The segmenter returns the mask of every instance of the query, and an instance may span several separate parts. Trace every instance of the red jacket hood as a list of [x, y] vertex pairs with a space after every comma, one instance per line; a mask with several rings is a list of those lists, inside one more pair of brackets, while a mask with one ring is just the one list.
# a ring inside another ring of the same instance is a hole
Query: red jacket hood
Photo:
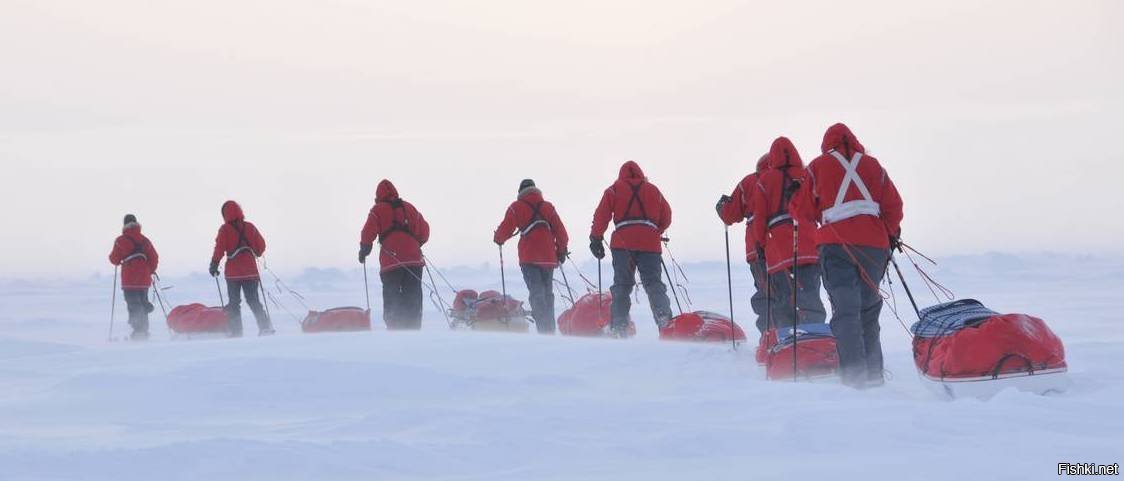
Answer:
[[837, 150], [845, 156], [849, 158], [856, 152], [861, 152], [865, 153], [865, 149], [848, 127], [842, 123], [837, 123], [828, 128], [824, 136], [821, 146], [821, 152], [825, 154], [832, 150]]
[[376, 202], [382, 202], [394, 200], [399, 198], [399, 194], [396, 188], [390, 180], [382, 179], [378, 185], [376, 191]]
[[618, 180], [641, 180], [646, 178], [645, 174], [635, 161], [629, 160], [622, 165], [619, 172]]
[[222, 205], [221, 211], [225, 222], [228, 223], [244, 220], [244, 214], [239, 204], [232, 200], [228, 200]]
[[768, 166], [769, 153], [767, 153], [762, 155], [759, 159], [756, 164], [755, 173], [760, 173], [766, 170]]
[[803, 170], [804, 166], [801, 158], [793, 143], [786, 137], [782, 137], [777, 138], [772, 145], [769, 154], [768, 166], [770, 169], [787, 170], [791, 176], [796, 177]]

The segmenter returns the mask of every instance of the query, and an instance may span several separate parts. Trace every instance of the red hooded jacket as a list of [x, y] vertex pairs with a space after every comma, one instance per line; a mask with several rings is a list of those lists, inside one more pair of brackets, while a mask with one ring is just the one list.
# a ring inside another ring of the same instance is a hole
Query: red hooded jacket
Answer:
[[661, 237], [671, 223], [672, 215], [670, 206], [658, 188], [647, 180], [643, 172], [635, 162], [630, 160], [622, 165], [617, 181], [605, 190], [602, 198], [594, 214], [591, 231], [591, 239], [602, 239], [610, 221], [616, 222], [610, 245], [611, 249], [623, 249], [644, 252], [662, 253]]
[[[753, 226], [754, 238], [758, 244], [765, 245], [767, 269], [770, 274], [792, 267], [793, 261], [793, 220], [788, 211], [788, 203], [783, 200], [788, 197], [785, 193], [792, 181], [801, 181], [804, 174], [804, 165], [795, 147], [787, 137], [779, 137], [773, 143], [769, 152], [768, 169], [760, 175], [754, 197], [754, 215]], [[815, 224], [807, 219], [797, 217], [800, 224], [798, 254], [796, 261], [798, 265], [814, 264], [818, 262]]]
[[[903, 212], [902, 200], [894, 184], [877, 159], [865, 154], [865, 149], [845, 124], [838, 123], [830, 127], [825, 134], [821, 148], [823, 154], [812, 161], [807, 170], [807, 182], [793, 200], [793, 210], [802, 218], [812, 219], [820, 223], [818, 244], [839, 244], [889, 248], [889, 235], [899, 235]], [[857, 157], [859, 162], [852, 168], [861, 183], [853, 181], [848, 182], [842, 199], [838, 198], [848, 170], [842, 163], [852, 164]]]
[[212, 259], [212, 263], [216, 263], [225, 256], [226, 260], [225, 269], [225, 278], [229, 280], [253, 280], [260, 279], [256, 259], [265, 253], [266, 245], [264, 239], [254, 224], [245, 221], [242, 209], [235, 201], [229, 200], [223, 204], [221, 211], [225, 222], [219, 229], [216, 237]]
[[719, 212], [719, 216], [726, 225], [731, 225], [746, 220], [745, 239], [746, 261], [750, 263], [756, 262], [758, 257], [757, 249], [758, 245], [753, 236], [752, 225], [753, 213], [753, 194], [757, 190], [758, 176], [767, 167], [768, 154], [764, 154], [758, 161], [755, 172], [744, 177], [735, 187], [730, 195], [731, 201], [725, 204]]
[[568, 251], [568, 234], [552, 203], [544, 200], [541, 191], [533, 186], [521, 191], [516, 201], [509, 206], [504, 218], [494, 233], [494, 242], [501, 244], [511, 238], [517, 233], [522, 234], [518, 245], [520, 265], [533, 265], [552, 268], [558, 266], [557, 257]]
[[384, 179], [377, 185], [375, 205], [370, 209], [368, 217], [361, 233], [361, 246], [371, 247], [377, 238], [380, 245], [380, 265], [383, 272], [406, 266], [425, 266], [420, 247], [429, 240], [430, 230], [429, 225], [421, 214], [412, 204], [400, 198], [398, 191], [390, 181]]
[[159, 256], [149, 239], [141, 233], [141, 227], [139, 223], [131, 222], [123, 227], [121, 235], [116, 238], [109, 257], [110, 264], [121, 265], [121, 281], [123, 290], [141, 290], [149, 288], [152, 283], [152, 275], [158, 269]]

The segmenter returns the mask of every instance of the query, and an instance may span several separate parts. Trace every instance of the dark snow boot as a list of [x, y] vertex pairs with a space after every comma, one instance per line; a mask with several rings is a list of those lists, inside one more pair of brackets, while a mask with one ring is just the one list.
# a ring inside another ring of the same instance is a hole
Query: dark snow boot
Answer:
[[149, 333], [145, 331], [133, 331], [129, 338], [132, 341], [145, 341], [149, 339]]
[[259, 336], [271, 336], [275, 334], [275, 330], [271, 327], [265, 327], [267, 328], [260, 329], [259, 332]]

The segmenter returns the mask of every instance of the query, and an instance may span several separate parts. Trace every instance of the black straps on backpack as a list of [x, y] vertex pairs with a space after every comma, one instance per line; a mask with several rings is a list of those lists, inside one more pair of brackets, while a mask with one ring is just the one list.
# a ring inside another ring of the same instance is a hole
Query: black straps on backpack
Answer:
[[[648, 215], [640, 195], [642, 187], [647, 183], [643, 180], [636, 184], [628, 184], [631, 189], [631, 196], [627, 205], [624, 211], [624, 218], [619, 220], [614, 224], [617, 229], [635, 225], [644, 225], [658, 230], [658, 226]], [[630, 216], [629, 214], [633, 209], [634, 205], [638, 206], [640, 211], [640, 216]]]
[[545, 202], [544, 200], [537, 203], [532, 203], [525, 200], [521, 199], [519, 200], [529, 207], [531, 211], [531, 216], [529, 221], [525, 226], [520, 229], [520, 236], [525, 236], [537, 228], [544, 227], [548, 229], [553, 229], [549, 222], [545, 219], [541, 213], [541, 209]]
[[793, 222], [791, 215], [787, 212], [787, 207], [795, 191], [791, 187], [794, 182], [787, 170], [790, 166], [789, 159], [789, 153], [785, 151], [786, 160], [785, 165], [780, 168], [783, 176], [781, 187], [781, 199], [777, 209], [768, 219], [768, 227], [771, 228], [778, 225], [789, 224]]
[[[405, 202], [400, 198], [396, 198], [388, 201], [392, 208], [391, 225], [379, 234], [378, 239], [380, 244], [384, 242], [387, 236], [395, 232], [402, 232], [416, 239], [416, 236], [410, 227], [405, 211]], [[397, 214], [400, 210], [402, 213], [402, 221], [399, 221]]]
[[129, 255], [124, 258], [121, 262], [122, 265], [133, 260], [140, 258], [147, 260], [145, 245], [137, 243], [135, 240], [127, 236], [122, 236], [133, 245], [133, 249]]
[[250, 246], [247, 238], [245, 234], [245, 225], [244, 221], [238, 221], [230, 223], [238, 235], [239, 239], [238, 243], [233, 251], [230, 252], [227, 256], [228, 261], [234, 258], [241, 253], [245, 251], [249, 251], [257, 255]]

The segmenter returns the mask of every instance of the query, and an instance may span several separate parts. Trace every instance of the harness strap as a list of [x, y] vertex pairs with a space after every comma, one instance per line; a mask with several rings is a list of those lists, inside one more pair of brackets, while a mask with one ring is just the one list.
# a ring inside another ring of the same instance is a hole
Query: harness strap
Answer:
[[[874, 201], [869, 189], [858, 174], [857, 169], [863, 156], [862, 152], [856, 152], [849, 161], [838, 151], [833, 150], [828, 153], [838, 160], [844, 169], [845, 174], [832, 207], [822, 211], [822, 223], [826, 225], [862, 215], [880, 216], [880, 204]], [[846, 202], [845, 199], [851, 185], [855, 185], [863, 198]]]
[[[637, 225], [643, 225], [658, 230], [659, 226], [648, 216], [646, 209], [640, 196], [641, 188], [647, 183], [642, 179], [640, 183], [634, 184], [628, 184], [631, 189], [631, 197], [624, 211], [624, 218], [615, 223], [615, 228], [619, 229], [625, 227]], [[636, 204], [640, 210], [640, 216], [630, 216], [629, 213]]]
[[130, 237], [125, 236], [124, 238], [130, 242], [133, 246], [132, 252], [121, 261], [121, 266], [131, 261], [139, 258], [148, 261], [144, 246], [138, 243]]
[[[392, 207], [392, 217], [390, 227], [380, 233], [378, 241], [381, 245], [385, 240], [387, 236], [395, 232], [402, 232], [416, 239], [416, 235], [412, 231], [408, 220], [405, 215], [405, 209], [403, 201], [400, 198], [389, 201]], [[399, 222], [397, 214], [400, 210], [403, 213], [402, 218], [403, 220]]]
[[787, 206], [793, 193], [789, 188], [793, 181], [788, 172], [789, 165], [786, 164], [782, 169], [783, 179], [781, 185], [781, 199], [777, 209], [768, 219], [767, 227], [772, 228], [778, 225], [785, 224], [790, 224], [793, 220], [791, 216], [787, 211]]
[[525, 236], [538, 227], [545, 227], [548, 229], [553, 229], [549, 222], [545, 220], [541, 213], [541, 208], [545, 201], [540, 201], [537, 205], [525, 200], [521, 199], [519, 200], [527, 205], [531, 210], [532, 215], [528, 224], [520, 230], [520, 236]]
[[240, 222], [237, 224], [231, 224], [234, 228], [239, 236], [239, 240], [236, 248], [227, 255], [227, 259], [228, 261], [245, 251], [249, 251], [252, 253], [256, 254], [250, 246], [245, 234], [245, 226], [244, 222]]

